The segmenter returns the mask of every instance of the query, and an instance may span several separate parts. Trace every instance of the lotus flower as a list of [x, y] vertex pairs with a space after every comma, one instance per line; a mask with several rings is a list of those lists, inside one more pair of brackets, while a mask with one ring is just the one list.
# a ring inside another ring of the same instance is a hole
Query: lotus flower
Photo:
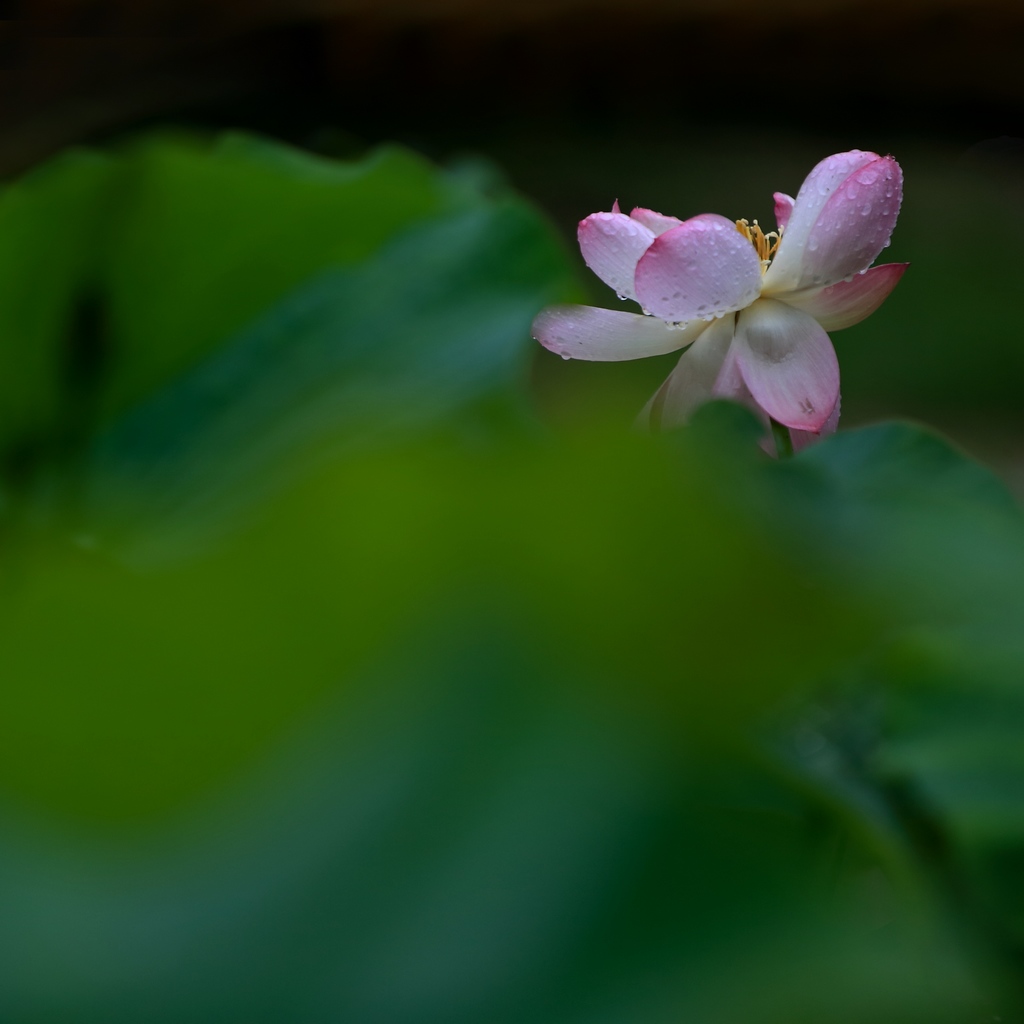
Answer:
[[696, 406], [715, 396], [746, 402], [762, 418], [789, 428], [795, 448], [836, 429], [839, 413], [839, 367], [828, 332], [853, 325], [874, 312], [894, 288], [908, 264], [869, 266], [890, 240], [902, 199], [902, 172], [893, 157], [855, 150], [826, 157], [811, 171], [794, 199], [784, 193], [774, 193], [777, 230], [766, 235], [756, 222], [734, 221], [715, 214], [702, 214], [683, 221], [639, 207], [626, 216], [615, 203], [612, 212], [595, 213], [579, 223], [579, 242], [586, 264], [622, 298], [638, 301], [645, 315], [585, 306], [554, 306], [543, 311], [534, 321], [533, 336], [549, 349], [567, 358], [614, 361], [652, 356], [686, 348], [678, 364], [641, 414], [642, 421], [656, 428], [684, 423]]

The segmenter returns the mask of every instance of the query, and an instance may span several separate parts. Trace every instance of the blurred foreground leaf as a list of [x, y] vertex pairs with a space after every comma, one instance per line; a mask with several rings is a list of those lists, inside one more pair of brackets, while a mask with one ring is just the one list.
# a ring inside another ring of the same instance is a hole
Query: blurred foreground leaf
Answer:
[[490, 198], [400, 152], [340, 168], [248, 139], [205, 148], [163, 138], [99, 159], [72, 157], [7, 198], [89, 175], [103, 214], [69, 219], [66, 268], [39, 292], [71, 312], [73, 342], [56, 320], [38, 326], [35, 398], [10, 417], [2, 526], [0, 752], [0, 1018], [13, 1024], [144, 1021], [551, 1022], [830, 1024], [975, 1021], [1016, 1011], [1023, 911], [1014, 884], [1022, 847], [1014, 723], [1021, 720], [1024, 519], [994, 479], [924, 430], [896, 424], [837, 436], [780, 465], [762, 456], [745, 410], [709, 406], [689, 430], [660, 438], [632, 436], [616, 423], [556, 438], [531, 419], [522, 386], [529, 320], [541, 304], [572, 292], [560, 249], [540, 218], [515, 197]]
[[[850, 771], [882, 810], [881, 824], [834, 796], [822, 751], [848, 752], [831, 734], [772, 765], [758, 721], [811, 715], [819, 681], [833, 679], [891, 649], [889, 609], [861, 606], [834, 565], [825, 571], [797, 516], [827, 532], [836, 495], [862, 503], [858, 529], [884, 528], [888, 498], [857, 481], [857, 462], [770, 464], [741, 438], [697, 429], [662, 442], [607, 434], [560, 441], [510, 437], [479, 447], [444, 441], [407, 443], [320, 460], [231, 536], [178, 562], [134, 569], [56, 538], [23, 555], [26, 575], [7, 607], [3, 640], [22, 695], [5, 713], [8, 791], [24, 809], [10, 818], [6, 851], [8, 961], [16, 967], [3, 996], [10, 1020], [275, 1020], [339, 1018], [366, 1021], [670, 1020], [697, 1012], [706, 1021], [956, 1021], [981, 1011], [966, 953], [977, 937], [948, 921], [903, 806], [892, 799], [880, 754]], [[902, 475], [935, 469], [906, 430], [876, 456], [902, 460]], [[891, 568], [866, 540], [850, 570], [882, 587]], [[34, 825], [29, 803], [46, 804], [79, 825]], [[877, 751], [899, 738], [880, 723]], [[965, 526], [990, 509], [962, 505]], [[90, 837], [86, 822], [122, 823]], [[868, 431], [843, 444], [878, 444]]]
[[[101, 429], [113, 430], [110, 459], [160, 460], [167, 449], [212, 432], [217, 418], [245, 431], [261, 420], [260, 443], [294, 451], [280, 437], [265, 437], [301, 404], [314, 432], [358, 419], [383, 421], [403, 406], [413, 424], [521, 385], [530, 319], [540, 305], [569, 295], [572, 286], [561, 245], [540, 217], [515, 196], [487, 198], [459, 175], [440, 172], [419, 157], [398, 148], [382, 148], [359, 163], [339, 164], [245, 136], [227, 136], [215, 142], [156, 135], [102, 154], [70, 153], [6, 189], [0, 196], [0, 374], [9, 393], [0, 412], [0, 455], [9, 467], [6, 482], [45, 491]], [[451, 341], [441, 352], [417, 340], [447, 335]], [[398, 378], [422, 380], [413, 394]]]

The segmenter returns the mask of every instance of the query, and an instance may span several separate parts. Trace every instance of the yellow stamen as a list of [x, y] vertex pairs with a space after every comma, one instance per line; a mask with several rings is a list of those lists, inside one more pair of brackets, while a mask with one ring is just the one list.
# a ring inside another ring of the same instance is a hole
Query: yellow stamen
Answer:
[[760, 261], [762, 274], [766, 271], [781, 239], [782, 230], [764, 233], [755, 218], [751, 223], [744, 219], [735, 221], [737, 230], [753, 245]]

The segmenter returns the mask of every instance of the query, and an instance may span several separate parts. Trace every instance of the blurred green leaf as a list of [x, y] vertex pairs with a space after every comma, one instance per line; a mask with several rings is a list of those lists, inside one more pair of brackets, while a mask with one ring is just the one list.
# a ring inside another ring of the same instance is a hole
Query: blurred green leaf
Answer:
[[[230, 538], [182, 563], [128, 570], [105, 555], [52, 546], [31, 553], [31, 574], [10, 597], [2, 637], [21, 700], [5, 708], [8, 796], [105, 829], [67, 861], [27, 826], [7, 843], [8, 876], [28, 907], [10, 926], [20, 936], [48, 891], [62, 908], [28, 945], [4, 939], [15, 964], [52, 963], [59, 987], [22, 965], [7, 989], [9, 1007], [30, 1006], [45, 1019], [130, 1021], [151, 1005], [150, 1019], [257, 1020], [334, 1016], [370, 1021], [663, 1020], [698, 1011], [707, 1020], [956, 1021], [974, 1005], [967, 968], [928, 915], [880, 876], [873, 852], [837, 814], [822, 828], [823, 802], [764, 766], [755, 738], [758, 715], [872, 646], [871, 620], [783, 554], [771, 553], [738, 497], [733, 473], [744, 467], [763, 490], [789, 471], [728, 440], [729, 428], [656, 441], [605, 434], [558, 442], [513, 437], [475, 450], [430, 441], [355, 452], [313, 466]], [[855, 865], [832, 873], [821, 833], [850, 842]], [[858, 910], [860, 887], [882, 885], [876, 911]]]
[[954, 1023], [1012, 1012], [1022, 910], [1011, 886], [1021, 859], [1015, 727], [1021, 716], [1024, 520], [999, 483], [934, 435], [905, 424], [841, 434], [782, 464], [764, 457], [743, 409], [708, 406], [687, 431], [651, 439], [593, 422], [573, 436], [551, 436], [530, 418], [523, 386], [531, 316], [573, 289], [562, 247], [526, 203], [390, 150], [356, 166], [335, 165], [248, 138], [207, 146], [163, 137], [123, 148], [108, 160], [76, 157], [25, 189], [92, 188], [88, 217], [70, 218], [65, 272], [46, 284], [63, 315], [39, 328], [38, 390], [11, 422], [10, 445], [42, 437], [42, 480], [3, 510], [0, 633], [6, 684], [0, 692], [0, 1018], [13, 1023], [348, 1020], [369, 1024], [520, 1022]]
[[998, 619], [1009, 622], [1024, 606], [1024, 519], [1004, 485], [990, 472], [928, 430], [910, 424], [888, 423], [839, 434], [807, 450], [776, 474], [777, 512], [783, 537], [792, 536], [799, 546], [811, 545], [837, 584], [858, 588], [865, 598], [878, 602], [899, 621], [949, 624]]
[[[93, 284], [110, 331], [103, 370], [92, 383], [99, 394], [126, 377], [160, 388], [104, 428], [87, 417], [76, 419], [71, 458], [55, 460], [39, 495], [7, 510], [5, 542], [9, 570], [2, 593], [16, 685], [6, 693], [5, 786], [104, 818], [148, 817], [228, 773], [330, 686], [389, 624], [366, 621], [366, 637], [344, 633], [339, 644], [330, 623], [344, 611], [365, 621], [359, 589], [337, 595], [327, 565], [343, 580], [347, 569], [324, 555], [337, 545], [337, 520], [319, 518], [325, 550], [290, 540], [318, 534], [305, 509], [278, 534], [239, 555], [239, 535], [206, 553], [208, 560], [182, 559], [181, 539], [208, 538], [210, 524], [230, 538], [239, 512], [319, 462], [420, 432], [487, 437], [486, 416], [520, 418], [529, 322], [538, 308], [572, 287], [561, 249], [543, 220], [520, 200], [504, 194], [489, 200], [403, 151], [386, 151], [357, 166], [335, 165], [254, 140], [231, 138], [212, 148], [162, 139], [128, 148], [120, 158], [119, 217], [105, 245], [113, 278]], [[381, 592], [377, 566], [359, 562], [357, 585]], [[384, 490], [354, 529], [370, 529], [389, 493]], [[293, 611], [281, 614], [276, 587], [294, 588]], [[194, 367], [200, 326], [214, 351]], [[154, 558], [166, 567], [164, 575], [124, 568]], [[254, 319], [227, 338], [212, 332], [230, 320]], [[277, 250], [283, 231], [301, 251], [293, 257]], [[322, 632], [305, 596], [319, 592]], [[195, 290], [218, 284], [215, 303]], [[353, 500], [344, 491], [328, 496], [333, 506]], [[295, 664], [294, 684], [282, 688], [281, 677]]]
[[907, 915], [897, 893], [871, 891], [874, 875], [861, 871], [855, 891], [836, 893], [805, 802], [740, 761], [696, 756], [666, 735], [638, 730], [586, 695], [583, 686], [525, 632], [522, 610], [476, 591], [443, 603], [414, 630], [399, 630], [343, 702], [326, 704], [271, 760], [195, 812], [154, 832], [91, 840], [73, 832], [9, 825], [0, 847], [0, 942], [9, 970], [0, 979], [0, 1005], [7, 1020], [119, 1021], [353, 1019], [369, 1022], [664, 1021], [697, 1012], [708, 1021], [955, 1021], [975, 1007], [970, 984], [954, 950]]
[[110, 233], [108, 270], [110, 342], [117, 355], [102, 393], [103, 413], [119, 412], [194, 363], [198, 356], [244, 327], [324, 268], [351, 267], [372, 255], [387, 240], [415, 223], [479, 204], [470, 193], [452, 187], [424, 160], [402, 149], [381, 149], [359, 164], [340, 164], [243, 136], [226, 136], [208, 147], [186, 140], [158, 138], [128, 147], [121, 156], [119, 205]]
[[71, 342], [81, 304], [97, 287], [104, 255], [102, 242], [111, 216], [111, 180], [115, 163], [108, 155], [72, 150], [0, 192], [0, 452], [8, 473], [23, 473], [51, 440], [55, 424], [62, 417], [75, 361]]
[[94, 484], [93, 502], [132, 492], [165, 513], [194, 521], [218, 497], [229, 504], [255, 488], [264, 488], [289, 460], [331, 438], [342, 449], [432, 428], [499, 396], [516, 394], [525, 376], [526, 340], [535, 310], [567, 285], [561, 259], [535, 215], [517, 201], [504, 200], [406, 231], [356, 268], [327, 270], [277, 304], [194, 369], [174, 381], [101, 435], [88, 469]]
[[[0, 365], [9, 395], [2, 403], [0, 445], [29, 477], [43, 465], [75, 455], [95, 430], [170, 385], [172, 393], [148, 417], [156, 420], [175, 402], [196, 402], [196, 410], [179, 409], [175, 425], [161, 423], [156, 446], [183, 423], [193, 437], [206, 430], [214, 404], [224, 405], [250, 387], [243, 401], [269, 403], [262, 420], [285, 414], [277, 405], [309, 399], [311, 378], [347, 373], [356, 348], [380, 366], [362, 370], [362, 384], [334, 396], [350, 419], [373, 403], [372, 390], [395, 408], [409, 397], [392, 380], [401, 361], [408, 376], [424, 374], [423, 395], [440, 374], [459, 378], [464, 403], [522, 379], [529, 321], [543, 303], [565, 297], [572, 285], [560, 244], [538, 215], [506, 192], [489, 199], [461, 174], [445, 174], [402, 148], [383, 148], [357, 164], [333, 162], [237, 134], [210, 143], [173, 135], [142, 139], [105, 154], [73, 153], [8, 188], [0, 201]], [[280, 396], [254, 385], [252, 359], [270, 358], [263, 377], [278, 375]], [[412, 345], [413, 339], [453, 332], [450, 347], [434, 356], [432, 344]], [[231, 338], [237, 341], [208, 367], [201, 360]], [[319, 340], [302, 344], [291, 335], [303, 331]], [[320, 380], [321, 404], [330, 387]]]
[[1024, 726], [1024, 650], [1019, 629], [1024, 618], [1024, 514], [993, 475], [931, 433], [908, 425], [889, 424], [839, 435], [805, 452], [789, 466], [777, 467], [777, 511], [794, 548], [817, 558], [832, 586], [855, 592], [883, 610], [887, 626], [851, 668], [857, 699], [851, 704], [849, 685], [812, 714], [824, 720], [803, 739], [805, 765], [842, 801], [876, 816], [871, 805], [881, 806], [886, 843], [902, 833], [921, 879], [934, 886], [966, 933], [1012, 977], [1024, 961], [1024, 906], [1020, 898], [1020, 865], [1024, 863], [1024, 756], [1019, 734]]

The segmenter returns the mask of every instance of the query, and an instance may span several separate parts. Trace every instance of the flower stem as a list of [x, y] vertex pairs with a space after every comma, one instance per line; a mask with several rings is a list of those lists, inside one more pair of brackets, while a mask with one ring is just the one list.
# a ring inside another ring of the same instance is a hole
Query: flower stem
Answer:
[[776, 447], [776, 451], [778, 459], [788, 458], [792, 456], [794, 452], [791, 435], [789, 429], [774, 419], [773, 417], [770, 421], [773, 438]]

